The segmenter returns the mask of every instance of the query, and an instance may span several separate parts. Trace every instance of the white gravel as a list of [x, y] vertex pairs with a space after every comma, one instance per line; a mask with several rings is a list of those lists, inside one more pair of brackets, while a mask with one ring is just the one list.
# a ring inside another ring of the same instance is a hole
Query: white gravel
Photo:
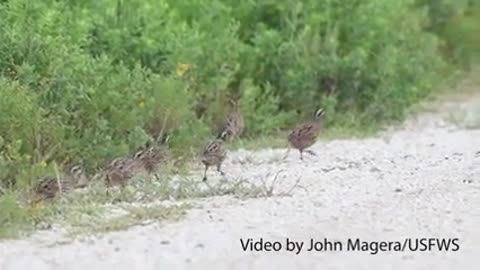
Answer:
[[[281, 171], [277, 189], [286, 190], [299, 178], [308, 191], [296, 189], [292, 197], [273, 197], [241, 201], [227, 196], [203, 200], [179, 222], [164, 223], [132, 228], [127, 231], [111, 233], [94, 239], [55, 244], [58, 237], [50, 232], [40, 232], [25, 240], [7, 241], [0, 243], [0, 270], [95, 269], [156, 269], [434, 269], [479, 269], [480, 257], [480, 153], [480, 130], [465, 130], [448, 125], [436, 116], [424, 115], [408, 122], [400, 129], [377, 138], [348, 140], [320, 141], [312, 148], [319, 156], [307, 156], [303, 163], [293, 150], [287, 160], [281, 161], [286, 149], [268, 149], [256, 152], [242, 151], [230, 154], [224, 169], [231, 176], [242, 176], [254, 181], [271, 180], [276, 172]], [[379, 251], [375, 256], [366, 251], [347, 251], [347, 238], [369, 241], [402, 241], [406, 238], [458, 238], [459, 251], [438, 251], [436, 246], [430, 251]], [[343, 242], [343, 251], [306, 251], [307, 246], [299, 253], [284, 251], [243, 251], [239, 238], [269, 241], [280, 241], [284, 248], [286, 239], [309, 242], [309, 238]]]

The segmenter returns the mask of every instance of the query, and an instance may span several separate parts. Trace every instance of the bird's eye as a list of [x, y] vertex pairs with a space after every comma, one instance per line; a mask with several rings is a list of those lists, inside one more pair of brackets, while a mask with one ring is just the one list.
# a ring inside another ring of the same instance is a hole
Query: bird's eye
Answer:
[[143, 156], [144, 155], [144, 151], [143, 150], [138, 152], [137, 152], [134, 157], [138, 159], [139, 158]]

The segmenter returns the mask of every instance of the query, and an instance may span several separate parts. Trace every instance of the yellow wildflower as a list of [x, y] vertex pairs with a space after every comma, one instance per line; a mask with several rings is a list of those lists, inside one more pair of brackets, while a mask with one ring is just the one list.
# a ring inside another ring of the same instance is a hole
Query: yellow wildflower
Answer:
[[181, 63], [177, 65], [177, 67], [176, 72], [178, 76], [183, 76], [190, 68], [190, 64]]
[[37, 209], [41, 207], [42, 206], [42, 202], [40, 200], [32, 202], [31, 206], [33, 209]]
[[138, 105], [140, 108], [144, 108], [145, 106], [145, 105], [144, 101], [142, 101], [138, 103]]
[[47, 167], [47, 163], [43, 160], [42, 160], [39, 165], [43, 168]]

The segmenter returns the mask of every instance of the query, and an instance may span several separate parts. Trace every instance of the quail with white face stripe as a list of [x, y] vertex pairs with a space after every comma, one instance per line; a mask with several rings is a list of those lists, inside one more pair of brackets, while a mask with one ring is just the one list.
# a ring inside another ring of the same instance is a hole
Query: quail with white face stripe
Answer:
[[221, 166], [226, 157], [227, 153], [225, 145], [225, 141], [227, 137], [227, 133], [228, 132], [224, 131], [219, 134], [217, 138], [209, 142], [203, 149], [201, 156], [201, 161], [205, 166], [203, 181], [207, 181], [207, 171], [210, 166], [216, 166], [218, 171], [222, 176], [226, 174], [221, 170]]
[[300, 159], [303, 160], [303, 152], [306, 152], [312, 155], [317, 155], [313, 151], [306, 149], [312, 146], [315, 142], [320, 133], [322, 125], [323, 120], [325, 115], [325, 110], [321, 109], [316, 110], [314, 116], [312, 120], [305, 123], [300, 124], [291, 131], [287, 138], [289, 145], [287, 152], [284, 158], [288, 156], [291, 147], [292, 147], [300, 151]]
[[240, 111], [238, 101], [230, 100], [230, 102], [232, 106], [232, 110], [227, 116], [223, 125], [223, 129], [222, 130], [227, 132], [227, 137], [230, 141], [231, 140], [238, 138], [243, 132], [245, 128], [244, 118], [243, 117]]
[[170, 153], [168, 143], [169, 143], [170, 135], [164, 134], [157, 139], [152, 145], [146, 145], [145, 149], [141, 150], [136, 154], [140, 156], [140, 160], [147, 173], [150, 175], [154, 175], [157, 180], [159, 180], [158, 171], [162, 165], [167, 163], [170, 158]]
[[50, 200], [56, 197], [58, 193], [68, 192], [76, 188], [84, 187], [87, 183], [87, 179], [84, 173], [81, 165], [77, 164], [70, 167], [61, 175], [59, 177], [53, 176], [45, 176], [41, 178], [38, 183], [34, 186], [33, 193], [33, 198], [31, 202], [33, 204], [39, 203], [41, 201], [46, 200]]

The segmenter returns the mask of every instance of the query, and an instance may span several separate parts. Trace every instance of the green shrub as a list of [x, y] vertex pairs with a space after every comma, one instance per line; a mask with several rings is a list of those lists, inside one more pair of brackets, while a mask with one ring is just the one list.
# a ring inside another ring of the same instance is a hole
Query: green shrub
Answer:
[[479, 60], [478, 59], [480, 48], [479, 31], [480, 33], [480, 2], [473, 0], [418, 0], [418, 5], [428, 10], [428, 20], [425, 26], [427, 30], [437, 34], [442, 41], [441, 49], [443, 53], [449, 60], [467, 67]]
[[[319, 106], [325, 107], [329, 114], [328, 125], [349, 125], [359, 128], [402, 117], [406, 108], [428, 94], [433, 88], [437, 71], [445, 65], [438, 51], [438, 39], [433, 33], [424, 31], [427, 12], [413, 0], [299, 1], [267, 1], [197, 0], [185, 2], [169, 0], [42, 1], [10, 0], [0, 3], [0, 182], [4, 186], [28, 186], [34, 182], [35, 176], [53, 172], [54, 165], [82, 161], [93, 172], [112, 158], [130, 153], [165, 129], [172, 133], [173, 149], [176, 155], [190, 156], [215, 132], [227, 109], [228, 99], [238, 97], [247, 122], [246, 136], [252, 137], [289, 127], [300, 118], [307, 117]], [[440, 12], [431, 23], [441, 28], [447, 15]]]
[[[59, 12], [68, 7], [54, 1], [48, 3], [32, 3], [25, 1], [10, 1], [8, 7], [0, 10], [2, 19], [6, 22], [12, 20], [16, 22], [11, 28], [4, 27], [0, 33], [3, 42], [0, 46], [0, 66], [3, 76], [0, 81], [1, 100], [0, 133], [0, 166], [5, 169], [0, 177], [3, 183], [31, 183], [33, 176], [52, 171], [54, 162], [60, 163], [84, 161], [89, 168], [98, 168], [107, 160], [117, 156], [127, 154], [158, 134], [163, 129], [182, 128], [190, 123], [184, 120], [194, 117], [189, 107], [192, 95], [188, 91], [187, 83], [176, 77], [156, 74], [138, 64], [128, 66], [105, 54], [92, 56], [81, 47], [88, 44], [88, 31], [83, 31], [83, 38], [68, 35], [64, 25], [72, 25], [71, 19]], [[30, 8], [18, 8], [22, 3]], [[21, 20], [22, 15], [32, 20]], [[82, 19], [76, 23], [81, 24], [86, 22]]]
[[32, 218], [33, 215], [24, 208], [20, 207], [18, 203], [16, 194], [8, 193], [0, 197], [0, 238], [14, 238], [18, 236], [18, 232], [33, 229], [33, 225], [34, 221]]
[[[341, 114], [354, 111], [358, 113], [358, 120], [367, 122], [400, 118], [407, 106], [429, 93], [436, 71], [444, 64], [437, 52], [437, 39], [432, 35], [424, 32], [421, 27], [422, 13], [410, 8], [413, 1], [358, 1], [354, 3], [339, 1], [283, 1], [251, 6], [249, 11], [240, 14], [254, 14], [239, 19], [242, 23], [248, 20], [258, 20], [252, 34], [244, 34], [249, 40], [252, 57], [247, 60], [256, 64], [243, 65], [251, 69], [243, 72], [254, 79], [255, 84], [262, 86], [270, 84], [275, 95], [279, 97], [282, 110], [286, 111], [299, 109], [310, 116], [315, 107], [326, 103], [335, 104], [331, 109]], [[239, 2], [233, 5], [247, 6]]]

